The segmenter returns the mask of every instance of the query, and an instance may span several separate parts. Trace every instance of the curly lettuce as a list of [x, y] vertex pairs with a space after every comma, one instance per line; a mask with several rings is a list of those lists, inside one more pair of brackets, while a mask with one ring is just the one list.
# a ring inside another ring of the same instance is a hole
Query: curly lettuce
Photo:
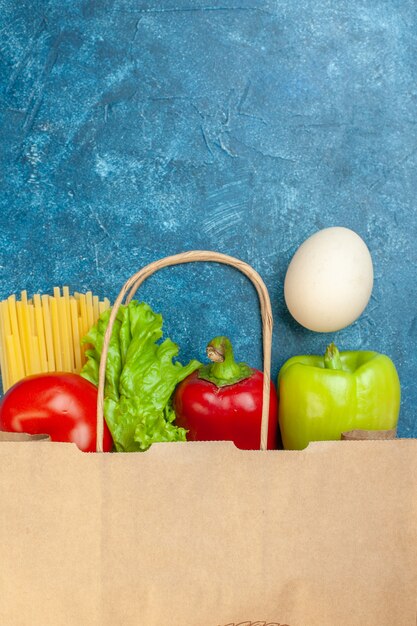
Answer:
[[[199, 367], [200, 363], [194, 359], [185, 366], [174, 360], [179, 350], [177, 345], [169, 339], [159, 342], [163, 335], [162, 327], [163, 321], [162, 316], [153, 312], [150, 306], [142, 302], [133, 301], [120, 307], [114, 325], [108, 351], [104, 397], [104, 415], [117, 451], [127, 452], [147, 450], [154, 442], [186, 441], [186, 430], [175, 425], [175, 414], [172, 407], [171, 398], [176, 385]], [[86, 352], [87, 361], [81, 372], [82, 376], [97, 386], [100, 360], [104, 338], [110, 315], [109, 309], [101, 315], [97, 323], [82, 340], [91, 346]]]

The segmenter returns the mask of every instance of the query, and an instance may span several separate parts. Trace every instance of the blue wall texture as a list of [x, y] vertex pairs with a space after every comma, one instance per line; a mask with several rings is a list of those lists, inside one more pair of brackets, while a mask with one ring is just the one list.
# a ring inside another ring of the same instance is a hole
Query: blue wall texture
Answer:
[[[25, 288], [32, 292], [48, 292], [55, 284], [114, 297], [127, 277], [145, 264], [165, 255], [191, 249], [211, 249], [232, 254], [252, 264], [263, 276], [270, 290], [275, 318], [273, 373], [294, 353], [321, 353], [331, 338], [343, 349], [375, 349], [389, 354], [398, 367], [403, 391], [399, 435], [417, 437], [417, 132], [417, 6], [414, 0], [268, 0], [0, 0], [1, 143], [0, 298]], [[318, 229], [336, 224], [353, 228], [365, 239], [373, 256], [376, 276], [373, 296], [367, 310], [355, 324], [331, 337], [301, 329], [290, 317], [283, 301], [283, 279], [290, 259], [301, 242]], [[167, 333], [180, 344], [182, 361], [194, 356], [203, 358], [205, 345], [214, 335], [226, 333], [233, 339], [239, 359], [261, 366], [260, 327], [255, 293], [246, 279], [225, 267], [195, 265], [165, 270], [149, 280], [139, 295], [165, 316]]]

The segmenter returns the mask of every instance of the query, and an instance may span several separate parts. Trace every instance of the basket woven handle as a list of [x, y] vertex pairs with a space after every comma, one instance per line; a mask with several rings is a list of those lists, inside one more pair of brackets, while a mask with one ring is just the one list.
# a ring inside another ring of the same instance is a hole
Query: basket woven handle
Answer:
[[130, 302], [138, 288], [147, 278], [160, 269], [170, 266], [198, 261], [207, 262], [215, 262], [232, 266], [239, 270], [251, 280], [258, 294], [262, 321], [263, 347], [263, 396], [260, 449], [267, 450], [269, 405], [270, 393], [270, 379], [272, 336], [273, 320], [270, 300], [268, 291], [261, 277], [250, 265], [232, 256], [210, 251], [189, 251], [161, 259], [146, 266], [127, 280], [116, 299], [111, 312], [107, 329], [105, 334], [100, 362], [97, 409], [97, 428], [96, 449], [98, 453], [103, 451], [104, 416], [103, 415], [105, 374], [109, 343], [115, 319], [121, 304], [127, 293], [126, 303]]

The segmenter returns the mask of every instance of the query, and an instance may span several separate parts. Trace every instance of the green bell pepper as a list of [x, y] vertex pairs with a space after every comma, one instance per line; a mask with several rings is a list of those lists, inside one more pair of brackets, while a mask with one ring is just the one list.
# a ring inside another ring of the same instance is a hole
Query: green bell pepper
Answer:
[[278, 378], [279, 412], [279, 421], [284, 449], [304, 449], [310, 441], [329, 440], [340, 440], [343, 432], [359, 429], [368, 430], [388, 430], [396, 428], [400, 409], [400, 382], [394, 363], [386, 356], [372, 351], [348, 351], [340, 353], [335, 345], [331, 344], [327, 349], [325, 356], [296, 356], [289, 359], [281, 368]]

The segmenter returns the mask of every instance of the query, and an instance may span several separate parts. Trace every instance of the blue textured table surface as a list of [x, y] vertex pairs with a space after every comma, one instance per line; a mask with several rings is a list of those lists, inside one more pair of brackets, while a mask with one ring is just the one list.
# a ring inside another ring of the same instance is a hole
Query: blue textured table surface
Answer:
[[[252, 264], [262, 275], [270, 289], [275, 319], [273, 373], [293, 353], [321, 353], [331, 338], [343, 349], [375, 349], [389, 354], [398, 367], [403, 393], [399, 435], [417, 437], [417, 134], [417, 25], [415, 0], [148, 0], [60, 0], [0, 0], [1, 143], [0, 298], [26, 288], [32, 293], [67, 283], [74, 290], [88, 289], [113, 299], [127, 277], [146, 263], [165, 255], [191, 249], [211, 249], [235, 255]], [[289, 260], [300, 243], [317, 229], [339, 224], [354, 229], [366, 240], [375, 262], [375, 291], [366, 312], [355, 324], [331, 337], [302, 330], [290, 317], [283, 302], [283, 280]], [[165, 270], [149, 280], [140, 295], [165, 316], [167, 333], [180, 344], [182, 361], [194, 356], [203, 358], [205, 345], [214, 335], [226, 333], [234, 340], [237, 357], [261, 366], [260, 330], [255, 293], [246, 279], [227, 267], [194, 265]]]

